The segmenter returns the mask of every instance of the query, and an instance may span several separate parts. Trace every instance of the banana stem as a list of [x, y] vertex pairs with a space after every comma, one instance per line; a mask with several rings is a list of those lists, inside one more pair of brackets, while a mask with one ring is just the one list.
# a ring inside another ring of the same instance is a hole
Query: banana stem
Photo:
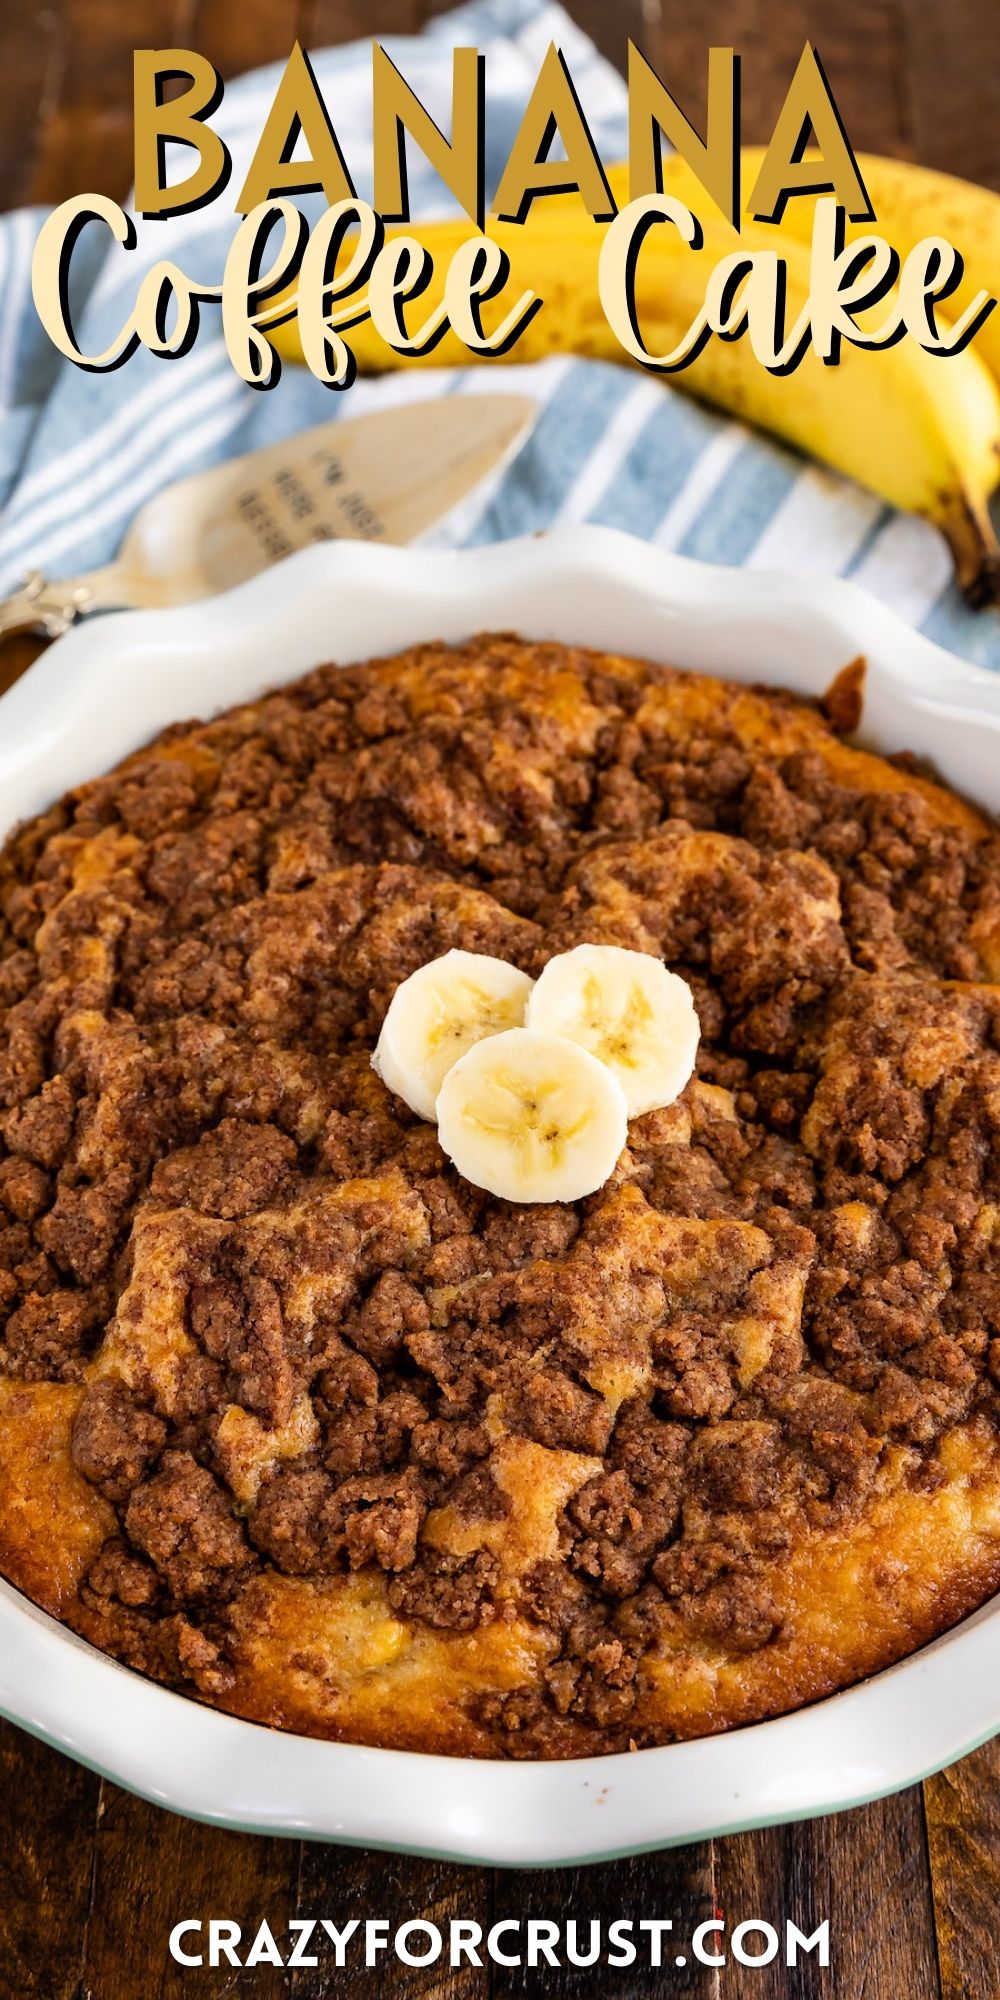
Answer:
[[938, 522], [951, 547], [959, 583], [965, 597], [972, 608], [979, 609], [1000, 603], [1000, 546], [985, 504], [975, 501], [961, 491], [949, 497]]

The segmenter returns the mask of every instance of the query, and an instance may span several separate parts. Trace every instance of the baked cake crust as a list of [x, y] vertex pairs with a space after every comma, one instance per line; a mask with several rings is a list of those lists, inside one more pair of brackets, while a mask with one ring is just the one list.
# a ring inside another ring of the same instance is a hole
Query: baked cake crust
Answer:
[[[124, 1662], [222, 1709], [316, 1735], [473, 1755], [575, 1756], [698, 1735], [794, 1708], [902, 1657], [1000, 1588], [1000, 840], [991, 822], [906, 761], [876, 759], [841, 740], [856, 716], [856, 675], [841, 680], [823, 711], [793, 698], [570, 648], [489, 636], [311, 677], [207, 724], [182, 725], [13, 835], [0, 857], [0, 1572], [39, 1604]], [[512, 1207], [465, 1184], [368, 1062], [392, 991], [409, 972], [454, 946], [505, 957], [535, 975], [550, 956], [587, 940], [657, 953], [693, 985], [703, 1030], [697, 1075], [676, 1105], [636, 1120], [612, 1180], [577, 1206]]]

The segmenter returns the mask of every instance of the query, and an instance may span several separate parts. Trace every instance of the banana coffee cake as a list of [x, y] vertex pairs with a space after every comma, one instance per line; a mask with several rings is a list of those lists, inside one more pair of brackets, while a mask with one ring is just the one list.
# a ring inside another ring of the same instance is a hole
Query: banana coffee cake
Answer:
[[[913, 766], [852, 748], [858, 679], [844, 676], [823, 706], [612, 656], [491, 635], [311, 676], [206, 724], [183, 724], [13, 834], [0, 854], [0, 1572], [36, 1603], [135, 1670], [246, 1718], [320, 1736], [483, 1756], [564, 1757], [692, 1737], [794, 1708], [904, 1656], [1000, 1588], [1000, 840], [992, 823]], [[582, 944], [648, 955], [688, 985], [697, 1009], [697, 1069], [672, 1102], [622, 1118], [607, 1179], [578, 1199], [499, 1198], [455, 1169], [436, 1130], [371, 1065], [401, 982], [453, 950], [503, 962], [531, 981]]]

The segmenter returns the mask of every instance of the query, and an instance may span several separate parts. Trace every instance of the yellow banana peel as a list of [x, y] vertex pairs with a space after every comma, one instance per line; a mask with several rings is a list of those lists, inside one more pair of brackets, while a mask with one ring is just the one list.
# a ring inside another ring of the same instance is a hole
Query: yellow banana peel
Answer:
[[[875, 223], [847, 224], [847, 242], [874, 232], [882, 234], [903, 259], [927, 236], [941, 236], [961, 252], [965, 267], [963, 277], [948, 303], [948, 316], [955, 321], [980, 290], [994, 297], [1000, 281], [1000, 195], [933, 169], [863, 152], [855, 157], [875, 211]], [[1000, 305], [989, 316], [975, 338], [975, 349], [996, 377], [1000, 379]], [[809, 243], [815, 199], [801, 195], [788, 203], [779, 229]], [[743, 199], [747, 201], [764, 156], [763, 147], [745, 147], [741, 155]]]
[[[668, 377], [672, 384], [761, 428], [867, 486], [894, 507], [925, 516], [941, 528], [952, 546], [960, 583], [973, 603], [992, 601], [1000, 590], [1000, 551], [990, 522], [988, 500], [1000, 474], [1000, 388], [984, 357], [983, 328], [976, 343], [960, 355], [932, 356], [906, 338], [889, 350], [871, 352], [844, 344], [837, 368], [826, 367], [811, 347], [792, 375], [772, 376], [756, 359], [748, 342], [711, 339], [692, 363]], [[512, 356], [524, 363], [560, 351], [620, 361], [626, 358], [605, 317], [598, 290], [598, 259], [606, 227], [593, 221], [576, 195], [539, 203], [523, 226], [488, 219], [487, 232], [510, 256], [507, 303], [529, 288], [545, 303], [518, 340]], [[642, 248], [635, 279], [638, 318], [649, 353], [668, 352], [683, 338], [703, 303], [707, 278], [716, 262], [735, 248], [778, 250], [786, 262], [788, 324], [806, 303], [810, 287], [811, 201], [791, 201], [779, 227], [745, 221], [739, 237], [711, 205], [690, 169], [675, 156], [664, 165], [664, 191], [677, 194], [698, 214], [704, 233], [703, 248], [694, 253], [671, 227], [653, 229]], [[964, 250], [971, 232], [956, 211], [935, 222], [922, 213], [912, 183], [890, 162], [878, 162], [883, 181], [864, 157], [862, 167], [883, 233], [902, 254], [926, 233], [945, 233]], [[362, 374], [426, 365], [464, 366], [477, 359], [450, 330], [427, 357], [401, 356], [386, 344], [367, 319], [345, 334]], [[447, 265], [456, 248], [476, 233], [467, 219], [407, 225], [406, 231], [433, 255], [433, 276], [419, 303], [421, 319], [442, 299]], [[295, 320], [269, 333], [280, 355], [302, 361]], [[617, 202], [627, 201], [627, 168], [615, 165], [608, 173]], [[1000, 247], [1000, 199], [970, 189], [985, 204]], [[744, 187], [751, 188], [761, 155], [750, 147], [743, 154]], [[970, 261], [965, 288], [970, 296], [980, 283]], [[508, 306], [496, 301], [497, 321]], [[898, 220], [893, 195], [906, 216]]]

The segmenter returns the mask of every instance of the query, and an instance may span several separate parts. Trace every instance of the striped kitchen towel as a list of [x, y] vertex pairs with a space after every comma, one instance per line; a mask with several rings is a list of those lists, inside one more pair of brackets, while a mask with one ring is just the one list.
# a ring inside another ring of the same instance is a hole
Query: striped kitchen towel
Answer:
[[[849, 575], [948, 648], [1000, 669], [1000, 615], [968, 612], [957, 595], [944, 542], [930, 526], [895, 513], [862, 489], [690, 400], [677, 388], [624, 366], [560, 357], [522, 368], [506, 363], [459, 371], [429, 369], [356, 383], [347, 394], [331, 394], [303, 370], [286, 368], [276, 389], [263, 395], [240, 383], [228, 361], [215, 313], [206, 312], [197, 344], [184, 360], [162, 362], [141, 351], [116, 373], [92, 376], [61, 361], [37, 323], [30, 295], [30, 255], [44, 211], [31, 210], [0, 217], [0, 592], [11, 590], [30, 567], [64, 578], [110, 560], [140, 504], [171, 480], [315, 423], [421, 396], [473, 393], [513, 385], [533, 393], [543, 407], [532, 435], [506, 472], [470, 497], [426, 539], [445, 546], [479, 543], [578, 520], [611, 523], [683, 554], [718, 562]], [[449, 118], [452, 46], [477, 45], [486, 56], [488, 176], [496, 183], [544, 51], [552, 40], [562, 47], [603, 158], [622, 157], [626, 144], [625, 83], [558, 5], [529, 0], [473, 0], [412, 38], [382, 37], [394, 60], [445, 129]], [[142, 269], [166, 254], [206, 282], [218, 281], [236, 222], [224, 199], [193, 215], [137, 223], [138, 247], [126, 255], [97, 227], [83, 233], [74, 265], [74, 320], [91, 352], [105, 345], [128, 314]], [[371, 194], [370, 42], [314, 53], [316, 71], [359, 192]], [[233, 186], [240, 185], [280, 73], [272, 65], [229, 84], [214, 122], [234, 156]], [[447, 192], [411, 148], [410, 191], [415, 215], [444, 211]]]

